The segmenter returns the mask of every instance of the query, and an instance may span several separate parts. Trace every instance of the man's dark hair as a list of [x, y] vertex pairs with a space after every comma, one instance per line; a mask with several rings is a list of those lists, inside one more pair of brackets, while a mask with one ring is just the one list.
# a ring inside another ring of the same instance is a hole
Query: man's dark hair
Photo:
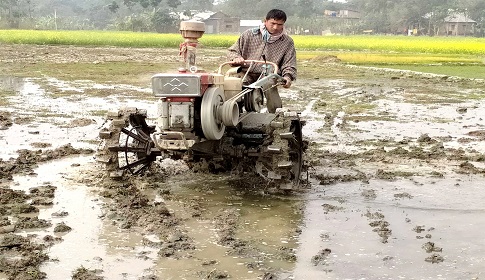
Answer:
[[273, 9], [269, 11], [266, 16], [266, 20], [272, 19], [279, 20], [283, 20], [285, 23], [287, 19], [286, 13], [284, 11], [277, 9]]

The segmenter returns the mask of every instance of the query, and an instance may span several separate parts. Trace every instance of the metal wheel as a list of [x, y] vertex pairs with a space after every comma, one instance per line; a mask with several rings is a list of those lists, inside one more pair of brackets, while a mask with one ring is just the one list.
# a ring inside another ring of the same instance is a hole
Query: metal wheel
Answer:
[[202, 99], [201, 108], [201, 124], [204, 135], [208, 140], [217, 140], [221, 139], [223, 135], [225, 130], [225, 126], [222, 121], [220, 116], [223, 103], [224, 103], [224, 95], [221, 89], [217, 87], [211, 87], [206, 90]]
[[291, 137], [285, 138], [286, 142], [287, 140], [289, 149], [288, 152], [290, 162], [292, 162], [292, 166], [290, 170], [289, 178], [294, 185], [298, 186], [300, 181], [302, 169], [303, 169], [303, 158], [304, 144], [302, 134], [302, 125], [299, 119], [297, 120], [292, 120], [290, 128]]
[[260, 112], [263, 107], [264, 103], [264, 96], [262, 90], [258, 88], [256, 88], [245, 95], [244, 102], [245, 107], [246, 111], [251, 112]]
[[302, 123], [296, 113], [279, 111], [271, 124], [274, 129], [271, 142], [267, 147], [267, 154], [256, 163], [256, 171], [262, 176], [272, 181], [281, 189], [286, 190], [298, 188], [303, 170], [303, 154], [307, 146], [302, 136]]
[[128, 170], [132, 174], [139, 174], [145, 171], [157, 157], [161, 155], [160, 151], [156, 149], [154, 144], [149, 135], [154, 132], [154, 127], [146, 125], [146, 111], [133, 108], [127, 108], [111, 114], [107, 117], [112, 120], [109, 127], [101, 130], [99, 134], [100, 138], [105, 139], [104, 144], [98, 152], [98, 161], [103, 162], [109, 172], [110, 177], [115, 178], [121, 178], [124, 174], [124, 170]]

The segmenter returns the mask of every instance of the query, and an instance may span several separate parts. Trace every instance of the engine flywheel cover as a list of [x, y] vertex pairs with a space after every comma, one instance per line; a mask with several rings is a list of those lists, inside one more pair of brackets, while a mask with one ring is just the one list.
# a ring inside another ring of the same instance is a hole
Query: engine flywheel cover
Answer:
[[208, 140], [217, 140], [221, 139], [225, 131], [225, 126], [222, 121], [221, 114], [222, 110], [222, 106], [224, 103], [224, 96], [223, 92], [220, 88], [216, 87], [209, 87], [205, 92], [202, 99], [201, 108], [201, 124], [204, 135]]

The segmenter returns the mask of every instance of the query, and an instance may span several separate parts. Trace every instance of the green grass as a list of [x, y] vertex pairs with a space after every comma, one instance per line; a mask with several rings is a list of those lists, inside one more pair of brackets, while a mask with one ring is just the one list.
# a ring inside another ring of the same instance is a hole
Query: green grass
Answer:
[[[414, 71], [427, 73], [431, 73], [451, 76], [455, 76], [465, 78], [478, 78], [485, 79], [485, 65], [387, 65], [386, 68], [398, 69]], [[374, 64], [369, 66], [375, 66]]]
[[[161, 65], [148, 62], [133, 62], [129, 63], [121, 62], [107, 62], [98, 64], [90, 63], [50, 63], [39, 63], [31, 64], [26, 67], [22, 64], [13, 64], [9, 65], [10, 71], [16, 73], [16, 76], [21, 77], [46, 76], [50, 76], [65, 80], [71, 80], [75, 78], [79, 80], [89, 80], [100, 83], [122, 83], [143, 86], [149, 85], [151, 74], [165, 71], [173, 68], [172, 64]], [[104, 95], [103, 90], [99, 90], [99, 96]]]
[[10, 104], [9, 100], [7, 99], [10, 97], [15, 96], [16, 92], [12, 90], [8, 89], [8, 90], [0, 88], [0, 106], [6, 106]]
[[95, 31], [55, 31], [21, 30], [0, 30], [0, 42], [19, 44], [57, 45], [101, 46], [143, 47], [178, 47], [181, 41], [180, 35], [176, 34], [139, 33], [129, 32]]
[[362, 65], [370, 65], [368, 64], [376, 65], [399, 64], [429, 64], [446, 63], [467, 64], [482, 63], [483, 58], [481, 56], [465, 54], [438, 54], [416, 53], [391, 53], [373, 52], [351, 51], [297, 51], [297, 57], [302, 60], [316, 60], [323, 59], [328, 56], [336, 56], [341, 62]]
[[[297, 52], [297, 58], [299, 62], [309, 61], [317, 63], [328, 56], [336, 56], [341, 63], [358, 65], [384, 67], [440, 74], [470, 78], [485, 78], [485, 38], [461, 37], [433, 37], [360, 35], [350, 36], [315, 36], [293, 35]], [[100, 46], [141, 47], [168, 48], [178, 48], [183, 39], [180, 34], [169, 34], [130, 32], [96, 31], [64, 31], [24, 30], [0, 30], [0, 43], [17, 44]], [[198, 41], [203, 49], [215, 48], [220, 49], [230, 47], [237, 39], [239, 34], [206, 34]], [[115, 63], [110, 63], [95, 68], [105, 67], [106, 69], [94, 69], [97, 76], [100, 70], [114, 75], [113, 71], [123, 71], [123, 67], [116, 67]], [[78, 72], [70, 66], [58, 66], [52, 69], [52, 72], [61, 72], [68, 77], [70, 71]], [[92, 79], [90, 68], [79, 63], [79, 67], [84, 67], [84, 74], [86, 79]], [[154, 65], [140, 63], [140, 74], [150, 69]], [[31, 67], [28, 71], [36, 71], [35, 67]]]
[[325, 63], [330, 56], [338, 59], [340, 63], [365, 66], [387, 68], [407, 70], [421, 72], [439, 74], [466, 78], [485, 79], [485, 61], [483, 57], [475, 55], [465, 54], [436, 54], [414, 53], [388, 53], [368, 52], [346, 51], [297, 51], [297, 59], [304, 63], [308, 62], [314, 64]]
[[[314, 36], [292, 35], [297, 50], [335, 50], [358, 51], [411, 53], [458, 54], [485, 55], [485, 38], [463, 37], [433, 37], [360, 35], [346, 36]], [[48, 44], [85, 45], [97, 46], [104, 45], [130, 47], [158, 47], [162, 48], [177, 47], [183, 40], [179, 34], [144, 33], [140, 32], [89, 31], [74, 31], [18, 30], [0, 30], [0, 42], [22, 44]], [[206, 47], [230, 47], [238, 38], [238, 34], [206, 34], [198, 41]]]
[[364, 35], [356, 35], [352, 36], [291, 36], [294, 38], [296, 47], [303, 50], [339, 50], [362, 51], [378, 52], [417, 53], [440, 54], [458, 54], [485, 55], [485, 38], [463, 37], [436, 37], [414, 36], [386, 36]]

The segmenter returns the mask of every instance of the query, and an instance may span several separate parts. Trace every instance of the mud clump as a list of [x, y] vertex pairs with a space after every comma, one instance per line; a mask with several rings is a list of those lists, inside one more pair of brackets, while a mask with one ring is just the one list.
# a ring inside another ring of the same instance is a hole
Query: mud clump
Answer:
[[19, 217], [19, 219], [16, 224], [17, 229], [27, 229], [42, 228], [46, 228], [51, 226], [52, 225], [50, 221], [42, 219], [40, 219], [37, 217]]
[[[22, 191], [14, 190], [0, 187], [0, 235], [0, 266], [0, 272], [8, 277], [8, 279], [27, 279], [31, 280], [40, 279], [45, 279], [46, 274], [38, 269], [49, 257], [45, 251], [48, 246], [51, 246], [56, 239], [45, 237], [41, 240], [37, 240], [35, 235], [24, 237], [14, 233], [19, 230], [46, 228], [51, 226], [51, 222], [32, 215], [39, 212], [39, 209], [34, 205], [45, 204], [38, 201], [42, 198], [49, 199], [54, 196], [55, 187], [49, 186], [45, 186], [37, 188], [32, 188], [29, 195]], [[7, 215], [12, 216], [12, 221]]]
[[29, 204], [21, 203], [20, 203], [12, 206], [11, 211], [12, 214], [22, 214], [39, 212], [38, 208]]
[[390, 223], [384, 220], [385, 216], [381, 213], [378, 212], [372, 213], [369, 211], [363, 216], [366, 216], [370, 221], [369, 225], [373, 228], [373, 232], [377, 232], [377, 233], [381, 238], [381, 242], [383, 243], [387, 243], [390, 236], [391, 236], [392, 232], [392, 231], [389, 227]]
[[360, 173], [355, 175], [351, 174], [336, 175], [322, 174], [317, 174], [316, 177], [320, 181], [320, 185], [330, 185], [338, 183], [349, 182], [361, 180], [365, 181], [367, 179], [366, 175]]
[[188, 235], [177, 229], [168, 235], [163, 242], [161, 248], [158, 253], [159, 256], [168, 257], [174, 257], [179, 258], [175, 253], [182, 251], [194, 250], [195, 246], [192, 239]]
[[361, 194], [364, 197], [368, 199], [373, 199], [377, 198], [377, 195], [375, 190], [371, 189], [372, 190], [363, 190]]
[[317, 266], [326, 265], [326, 261], [328, 256], [331, 252], [331, 249], [326, 248], [326, 249], [321, 250], [315, 255], [311, 258], [311, 261], [312, 265]]
[[192, 239], [182, 230], [177, 227], [181, 224], [181, 220], [171, 213], [164, 203], [159, 201], [153, 201], [146, 196], [142, 191], [143, 179], [137, 182], [117, 183], [105, 183], [108, 181], [103, 181], [104, 185], [104, 190], [100, 193], [105, 197], [111, 199], [112, 203], [106, 204], [107, 212], [106, 218], [110, 219], [122, 229], [126, 229], [135, 228], [143, 232], [154, 234], [159, 238], [160, 242], [147, 242], [149, 246], [159, 248], [158, 255], [162, 257], [170, 257], [176, 259], [190, 255], [189, 251], [194, 250], [195, 245]]
[[440, 247], [435, 246], [435, 243], [433, 242], [426, 242], [422, 247], [427, 253], [438, 252], [442, 252], [442, 248]]
[[69, 226], [67, 226], [64, 222], [60, 222], [62, 223], [57, 224], [54, 229], [55, 234], [56, 233], [63, 232], [68, 232], [72, 230], [73, 229]]
[[376, 178], [384, 180], [388, 180], [390, 181], [394, 180], [398, 177], [409, 177], [415, 175], [415, 174], [411, 172], [399, 171], [385, 171], [381, 169], [378, 169], [376, 172]]
[[24, 237], [10, 233], [4, 235], [0, 240], [0, 272], [5, 274], [10, 279], [27, 279], [31, 280], [40, 279], [45, 279], [46, 274], [39, 269], [41, 264], [50, 259], [45, 252], [46, 246], [42, 244], [37, 244], [33, 242], [28, 237]]
[[198, 273], [201, 278], [199, 279], [208, 279], [212, 280], [217, 279], [228, 279], [229, 277], [228, 273], [224, 271], [216, 270], [218, 269], [214, 269], [207, 273], [205, 272], [200, 272]]
[[485, 174], [485, 169], [481, 169], [476, 167], [471, 163], [467, 161], [465, 162], [464, 162], [459, 165], [459, 169], [456, 171], [457, 173], [466, 174]]
[[80, 267], [73, 272], [72, 276], [72, 280], [102, 280], [105, 278], [97, 275], [102, 272], [98, 270], [89, 270], [83, 267]]
[[333, 212], [343, 210], [344, 208], [342, 207], [329, 204], [326, 203], [322, 205], [322, 206], [324, 210], [324, 214], [328, 214], [329, 212]]
[[416, 226], [413, 228], [413, 232], [414, 231], [418, 233], [422, 233], [421, 232], [425, 231], [425, 227], [423, 226]]
[[37, 197], [54, 198], [55, 194], [55, 189], [56, 191], [57, 187], [56, 187], [49, 184], [43, 186], [31, 188], [29, 190], [31, 196]]
[[417, 142], [420, 143], [425, 143], [427, 144], [436, 143], [437, 141], [433, 139], [427, 134], [422, 134], [419, 138], [418, 136]]
[[5, 130], [9, 128], [9, 127], [13, 125], [13, 122], [11, 117], [11, 113], [2, 111], [0, 111], [0, 130]]
[[74, 119], [66, 126], [70, 128], [77, 127], [82, 127], [97, 123], [94, 121], [96, 120], [84, 118], [78, 118]]
[[50, 185], [46, 185], [44, 186], [36, 187], [29, 190], [32, 200], [33, 201], [29, 204], [34, 205], [49, 206], [54, 204], [54, 199], [55, 191], [57, 187]]
[[481, 139], [485, 139], [485, 130], [478, 130], [474, 131], [471, 131], [467, 133], [467, 135], [476, 137]]
[[23, 191], [15, 190], [4, 188], [0, 188], [0, 205], [13, 204], [18, 203], [22, 203], [30, 197], [29, 195], [24, 193]]
[[239, 217], [239, 213], [234, 209], [223, 209], [216, 216], [214, 219], [214, 223], [218, 231], [219, 238], [218, 243], [224, 246], [229, 246], [234, 245], [236, 240], [235, 236], [236, 228], [238, 221]]
[[404, 193], [400, 193], [394, 194], [394, 197], [397, 198], [401, 199], [404, 198], [412, 199], [413, 197], [412, 195], [406, 192], [402, 192]]
[[12, 180], [12, 176], [15, 174], [34, 174], [33, 169], [37, 167], [37, 163], [44, 162], [65, 157], [70, 155], [89, 154], [95, 153], [93, 149], [78, 149], [74, 148], [71, 144], [67, 144], [52, 150], [30, 150], [24, 149], [17, 151], [19, 157], [13, 158], [7, 161], [0, 160], [0, 178], [4, 178], [7, 180]]
[[[218, 214], [214, 217], [213, 222], [215, 227], [218, 231], [218, 244], [228, 247], [228, 254], [237, 256], [258, 258], [259, 254], [258, 250], [252, 246], [249, 242], [236, 238], [236, 231], [239, 224], [240, 213], [236, 209], [232, 208], [227, 209], [221, 209]], [[259, 264], [254, 265], [258, 266]]]
[[438, 254], [434, 253], [430, 256], [425, 258], [426, 263], [427, 262], [434, 263], [439, 263], [444, 261], [444, 258]]

